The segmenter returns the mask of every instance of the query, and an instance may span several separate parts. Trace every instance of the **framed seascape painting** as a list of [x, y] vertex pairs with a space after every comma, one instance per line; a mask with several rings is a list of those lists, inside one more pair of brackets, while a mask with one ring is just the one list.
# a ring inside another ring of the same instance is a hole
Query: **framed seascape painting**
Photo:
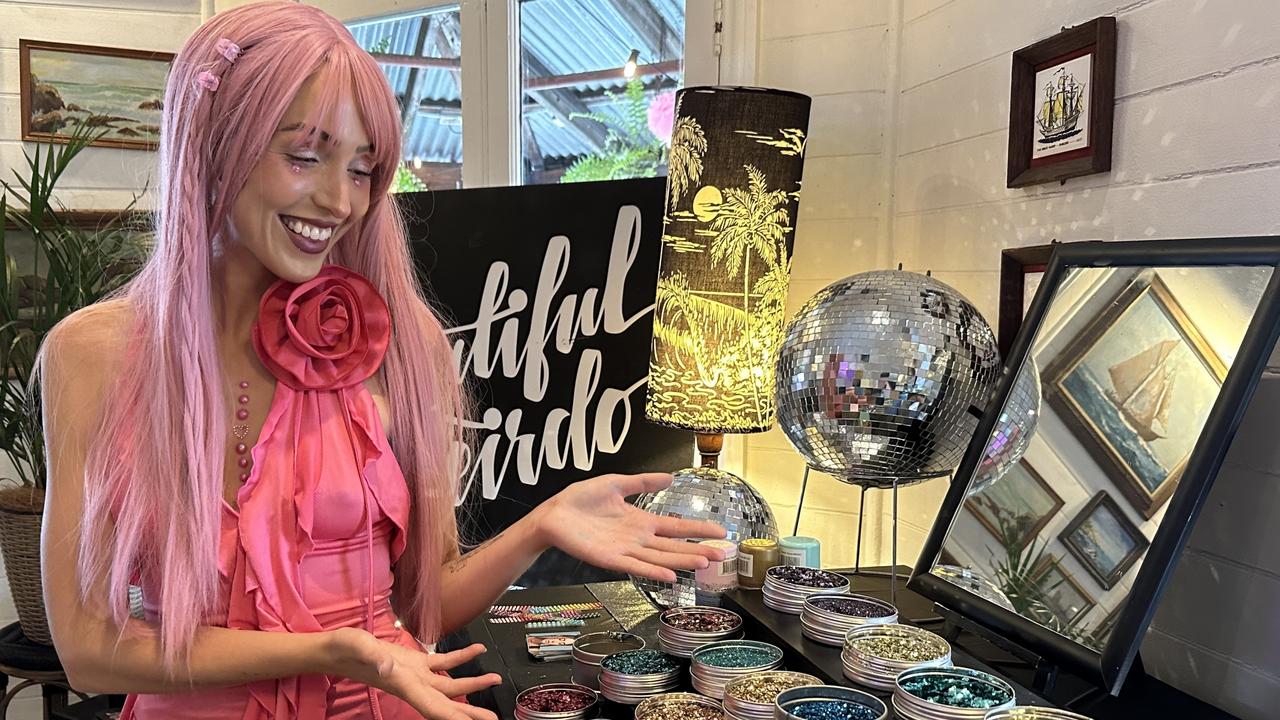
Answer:
[[1150, 519], [1171, 496], [1226, 375], [1226, 367], [1190, 320], [1159, 276], [1151, 271], [1138, 276], [1070, 345], [1043, 374], [1046, 397], [1058, 411], [1062, 420], [1108, 475], [1115, 487], [1142, 517]]
[[1121, 507], [1105, 491], [1096, 494], [1058, 537], [1065, 546], [1103, 588], [1111, 589], [1123, 575], [1141, 556], [1150, 543], [1136, 525], [1130, 521]]
[[1057, 35], [1016, 51], [1013, 56], [1011, 89], [1007, 186], [1013, 188], [1110, 170], [1116, 58], [1116, 23], [1114, 17], [1101, 17], [1085, 24], [1064, 30]]
[[174, 55], [169, 53], [19, 39], [21, 136], [23, 140], [42, 142], [60, 142], [75, 125], [86, 125], [106, 132], [92, 145], [153, 150], [158, 143], [166, 77]]
[[1065, 503], [1024, 458], [1015, 465], [998, 481], [967, 499], [966, 507], [992, 536], [1003, 544], [1007, 541], [1018, 550], [1024, 549], [1039, 533]]

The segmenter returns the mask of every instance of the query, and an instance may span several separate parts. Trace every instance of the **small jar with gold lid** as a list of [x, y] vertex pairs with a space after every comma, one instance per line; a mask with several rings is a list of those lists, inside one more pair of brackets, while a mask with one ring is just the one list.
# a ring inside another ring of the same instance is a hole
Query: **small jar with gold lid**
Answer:
[[751, 538], [742, 541], [739, 545], [738, 552], [738, 581], [739, 587], [749, 589], [759, 589], [763, 586], [768, 569], [779, 564], [780, 560], [779, 546], [776, 540], [768, 538]]

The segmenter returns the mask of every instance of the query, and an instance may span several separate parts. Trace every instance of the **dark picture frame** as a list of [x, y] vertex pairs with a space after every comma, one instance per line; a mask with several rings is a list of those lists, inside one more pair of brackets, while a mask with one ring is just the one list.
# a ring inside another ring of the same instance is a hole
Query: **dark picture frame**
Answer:
[[[1043, 599], [1047, 609], [1061, 622], [1063, 627], [1069, 627], [1087, 614], [1096, 605], [1096, 601], [1074, 577], [1063, 567], [1059, 558], [1047, 554], [1032, 571], [1032, 578], [1040, 580], [1048, 576], [1052, 582], [1052, 574], [1057, 574], [1060, 578], [1051, 584], [1047, 590]], [[1080, 602], [1080, 608], [1074, 612], [1067, 612], [1064, 606], [1054, 603], [1057, 598], [1072, 599], [1073, 594]]]
[[1026, 311], [1029, 306], [1028, 290], [1037, 289], [1050, 260], [1055, 243], [1051, 244], [1006, 249], [1002, 251], [999, 287], [998, 326], [997, 339], [1001, 357], [1007, 357], [1020, 328]]
[[1022, 367], [1047, 315], [1053, 297], [1078, 268], [1142, 268], [1253, 266], [1269, 270], [1269, 277], [1217, 399], [1207, 415], [1200, 440], [1185, 465], [1181, 479], [1166, 508], [1107, 637], [1089, 642], [1066, 636], [931, 573], [966, 498], [970, 484], [987, 451], [988, 442], [1011, 396], [1017, 373], [1002, 374], [937, 514], [908, 587], [1022, 648], [1107, 690], [1118, 694], [1131, 670], [1162, 594], [1169, 581], [1256, 388], [1280, 333], [1280, 236], [1108, 242], [1092, 241], [1057, 244], [1038, 292], [1007, 358], [1008, 367]]
[[[1032, 466], [1024, 456], [996, 483], [967, 499], [965, 507], [993, 537], [999, 540], [1003, 539], [997, 520], [990, 515], [989, 505], [982, 503], [983, 496], [993, 491], [1011, 493], [1018, 497], [1024, 497], [1026, 489], [1033, 488], [1049, 501], [1050, 508], [1038, 516], [1022, 531], [1017, 549], [1024, 549], [1030, 541], [1038, 536], [1041, 530], [1048, 524], [1064, 505], [1064, 501]], [[1032, 481], [1030, 484], [1024, 483], [1015, 487], [1013, 482], [1024, 475]]]
[[[1137, 277], [1070, 344], [1071, 351], [1062, 353], [1042, 373], [1044, 395], [1066, 425], [1098, 461], [1119, 491], [1144, 518], [1152, 518], [1173, 492], [1201, 433], [1189, 433], [1184, 439], [1185, 453], [1179, 452], [1179, 459], [1165, 467], [1143, 439], [1135, 435], [1118, 444], [1099, 427], [1109, 422], [1114, 426], [1120, 414], [1113, 399], [1103, 398], [1100, 386], [1086, 380], [1088, 372], [1084, 366], [1093, 354], [1113, 333], [1128, 342], [1122, 323], [1130, 313], [1149, 300], [1154, 303], [1156, 315], [1166, 319], [1184, 343], [1206, 376], [1195, 379], [1215, 382], [1220, 386], [1227, 373], [1226, 367], [1157, 274], [1150, 272]], [[1190, 379], [1183, 376], [1178, 380], [1184, 384]], [[1141, 360], [1136, 356], [1128, 362], [1137, 363]]]
[[[1012, 57], [1007, 186], [1013, 188], [1108, 171], [1111, 167], [1117, 37], [1115, 17], [1098, 18], [1016, 51]], [[1088, 78], [1075, 78], [1087, 69]]]
[[[1104, 589], [1110, 590], [1147, 549], [1149, 542], [1116, 501], [1106, 491], [1101, 491], [1092, 498], [1060, 534], [1059, 539], [1069, 551]], [[1109, 527], [1120, 530], [1129, 543], [1119, 558], [1108, 557], [1105, 546], [1106, 538], [1098, 535]], [[1108, 515], [1114, 522], [1107, 522]]]
[[[110, 129], [106, 135], [90, 143], [95, 146], [132, 149], [153, 150], [159, 146], [159, 116], [163, 103], [167, 73], [175, 55], [167, 52], [85, 45], [25, 39], [19, 39], [19, 49], [21, 138], [26, 141], [66, 143], [66, 136], [57, 131], [73, 121]], [[79, 62], [84, 68], [63, 71], [84, 80], [101, 79], [101, 83], [82, 82], [63, 84], [40, 76], [49, 66], [60, 65], [76, 68]], [[109, 82], [131, 84], [113, 86], [123, 91], [111, 95], [110, 102], [98, 91]], [[81, 103], [67, 100], [61, 96], [71, 90], [74, 85]], [[165, 72], [149, 67], [150, 63], [162, 64]], [[95, 104], [91, 97], [103, 97], [101, 106]], [[132, 70], [136, 80], [128, 80]]]

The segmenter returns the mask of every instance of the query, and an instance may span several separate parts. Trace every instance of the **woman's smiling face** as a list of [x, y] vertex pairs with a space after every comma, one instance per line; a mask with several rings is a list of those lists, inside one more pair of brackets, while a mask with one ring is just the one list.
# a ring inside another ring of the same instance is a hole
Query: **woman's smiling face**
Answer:
[[[229, 226], [229, 253], [246, 250], [276, 277], [297, 283], [312, 279], [324, 265], [334, 244], [357, 227], [369, 209], [374, 151], [350, 86], [338, 94], [335, 104], [323, 116], [319, 111], [320, 91], [319, 75], [313, 75], [303, 85], [285, 112], [262, 157], [254, 167], [233, 206]], [[325, 127], [316, 128], [307, 124], [309, 118], [323, 117]]]

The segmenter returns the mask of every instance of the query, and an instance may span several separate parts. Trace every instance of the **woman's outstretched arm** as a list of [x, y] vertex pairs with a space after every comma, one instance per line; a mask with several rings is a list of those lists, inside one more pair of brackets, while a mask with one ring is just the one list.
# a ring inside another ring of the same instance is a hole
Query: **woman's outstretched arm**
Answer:
[[458, 629], [482, 612], [549, 547], [555, 547], [596, 567], [667, 581], [675, 580], [675, 570], [703, 568], [710, 561], [723, 559], [722, 551], [695, 543], [686, 542], [685, 538], [722, 538], [726, 531], [715, 523], [659, 516], [638, 509], [625, 501], [627, 496], [660, 490], [672, 483], [672, 476], [665, 473], [647, 473], [635, 475], [605, 475], [574, 483], [540, 505], [504, 531], [464, 555], [445, 563], [442, 580], [442, 625], [445, 633]]

